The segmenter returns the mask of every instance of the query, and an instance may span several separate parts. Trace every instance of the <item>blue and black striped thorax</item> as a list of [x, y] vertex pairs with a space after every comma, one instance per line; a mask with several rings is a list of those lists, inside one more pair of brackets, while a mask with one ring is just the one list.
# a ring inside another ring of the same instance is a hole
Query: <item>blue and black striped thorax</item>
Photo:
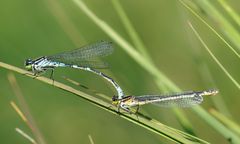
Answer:
[[36, 59], [32, 60], [33, 59], [27, 59], [25, 62], [25, 67], [29, 69], [27, 70], [32, 70], [34, 72], [40, 72], [44, 71], [48, 69], [52, 69], [56, 67], [63, 66], [61, 67], [66, 66], [64, 63], [57, 62], [49, 60], [46, 56], [41, 56], [43, 57], [40, 57]]

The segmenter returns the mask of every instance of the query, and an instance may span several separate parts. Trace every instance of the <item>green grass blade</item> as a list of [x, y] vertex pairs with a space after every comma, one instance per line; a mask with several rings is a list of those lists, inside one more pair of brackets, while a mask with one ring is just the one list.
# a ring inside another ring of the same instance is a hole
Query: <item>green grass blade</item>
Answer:
[[199, 40], [210, 55], [217, 64], [227, 76], [240, 91], [240, 85], [231, 75], [220, 62], [214, 55], [203, 40], [202, 39], [198, 32], [196, 30], [189, 21], [189, 25], [193, 31], [196, 36]]
[[17, 132], [22, 136], [27, 139], [27, 140], [33, 144], [37, 144], [37, 142], [28, 134], [19, 128], [15, 128], [16, 132]]
[[240, 134], [240, 126], [236, 123], [227, 117], [220, 113], [214, 109], [211, 109], [209, 110], [211, 114], [224, 124], [230, 129], [234, 132], [238, 134], [239, 136]]
[[[194, 61], [197, 67], [197, 69], [199, 73], [204, 85], [206, 85], [210, 87], [216, 87], [215, 81], [213, 77], [213, 73], [210, 70], [208, 65], [204, 59], [204, 54], [201, 49], [202, 49], [199, 45], [199, 43], [195, 41], [193, 35], [192, 37], [192, 32], [190, 35], [190, 30], [187, 35], [188, 35], [188, 39], [191, 45], [190, 47], [192, 47], [191, 49], [192, 55], [191, 53], [192, 58]], [[222, 113], [226, 115], [231, 116], [231, 112], [230, 112], [224, 99], [221, 93], [219, 93], [218, 96], [211, 97], [212, 100], [215, 107]], [[193, 48], [195, 49], [192, 49]]]
[[217, 23], [222, 32], [226, 35], [233, 44], [240, 50], [240, 45], [239, 43], [240, 39], [240, 35], [239, 33], [229, 21], [218, 11], [210, 1], [206, 0], [195, 0], [196, 5], [202, 8], [211, 19], [214, 20], [215, 23]]
[[[140, 38], [138, 34], [134, 28], [127, 15], [121, 5], [119, 1], [120, 0], [112, 0], [113, 5], [116, 11], [119, 16], [121, 21], [125, 28], [128, 34], [132, 40], [135, 47], [141, 54], [145, 59], [149, 61], [149, 63], [153, 63], [152, 59], [147, 51], [146, 47]], [[174, 112], [177, 117], [178, 120], [182, 126], [185, 130], [192, 134], [194, 134], [192, 125], [191, 124], [187, 117], [182, 110], [176, 109], [174, 109]], [[160, 90], [164, 92], [167, 92], [168, 90], [165, 85], [158, 85], [160, 83], [158, 79], [154, 79], [156, 84], [157, 84]]]
[[179, 0], [180, 3], [195, 16], [209, 28], [215, 35], [223, 41], [238, 58], [240, 58], [240, 54], [224, 39], [216, 30], [212, 27], [199, 15], [190, 7], [182, 0]]
[[[197, 18], [211, 30], [218, 38], [222, 40], [235, 55], [239, 58], [240, 58], [240, 56], [237, 52], [222, 36], [212, 27], [199, 15], [194, 11], [198, 11], [200, 14], [202, 11], [202, 9], [196, 5], [193, 1], [185, 1], [179, 0], [181, 4]], [[212, 78], [211, 74], [208, 69], [204, 61], [203, 62], [201, 58], [198, 58], [199, 57], [199, 53], [198, 52], [196, 53], [195, 51], [195, 55], [197, 55], [198, 61], [198, 64], [201, 63], [201, 68], [200, 66], [199, 70], [204, 76], [201, 78], [209, 85], [214, 85], [214, 81]], [[219, 95], [217, 96], [219, 97], [212, 97], [214, 104], [217, 108], [219, 110], [226, 115], [231, 116], [231, 115], [224, 101], [221, 97], [223, 96]], [[196, 60], [196, 57], [194, 57], [195, 58]]]
[[102, 20], [97, 17], [81, 0], [73, 0], [86, 15], [100, 28], [110, 37], [118, 43], [123, 49], [127, 53], [135, 60], [147, 71], [152, 75], [155, 77], [157, 77], [160, 81], [164, 81], [165, 85], [167, 85], [167, 86], [175, 91], [180, 91], [180, 89], [170, 80], [161, 72], [151, 63], [142, 56], [139, 52], [135, 50], [133, 46], [125, 40], [106, 23]]
[[195, 16], [210, 29], [215, 35], [223, 41], [223, 43], [225, 43], [235, 55], [239, 58], [240, 58], [240, 54], [224, 39], [215, 29], [211, 26], [199, 15], [190, 7], [183, 1], [181, 0], [178, 1], [186, 8]]
[[[162, 82], [170, 89], [173, 91], [180, 91], [180, 88], [179, 88], [164, 74], [156, 68], [153, 64], [148, 61], [143, 57], [125, 40], [114, 30], [105, 22], [99, 18], [85, 5], [83, 1], [79, 0], [73, 0], [78, 7], [101, 29], [110, 37], [120, 45], [123, 50], [127, 52], [132, 58], [148, 72], [152, 75], [154, 79], [157, 79]], [[240, 141], [240, 139], [236, 135], [232, 133], [213, 117], [202, 108], [198, 107], [193, 109], [195, 113], [196, 113], [203, 119], [220, 133], [227, 139], [231, 138], [234, 142], [236, 142]], [[225, 135], [222, 131], [227, 131]]]
[[150, 61], [152, 60], [148, 53], [144, 44], [138, 35], [136, 31], [130, 21], [128, 17], [122, 7], [119, 1], [120, 0], [113, 0], [111, 1], [116, 11], [119, 16], [122, 23], [127, 31], [128, 34], [132, 40], [134, 44], [134, 45], [144, 57]]
[[78, 31], [77, 26], [70, 18], [66, 13], [66, 8], [65, 10], [59, 2], [60, 1], [54, 0], [46, 0], [44, 2], [50, 12], [59, 24], [62, 29], [70, 39], [76, 47], [77, 46], [82, 42], [86, 42], [86, 38]]
[[240, 26], [240, 18], [238, 14], [233, 10], [235, 9], [233, 9], [229, 6], [225, 0], [218, 0], [218, 1], [225, 10], [225, 11], [229, 12], [228, 13], [239, 26]]
[[25, 99], [20, 86], [17, 81], [13, 73], [9, 73], [7, 77], [8, 77], [9, 85], [10, 83], [13, 93], [14, 91], [15, 97], [16, 97], [20, 107], [20, 109], [12, 100], [11, 105], [18, 114], [22, 119], [27, 126], [28, 126], [29, 130], [31, 130], [31, 134], [33, 135], [35, 140], [36, 140], [36, 143], [41, 144], [46, 144], [46, 141], [42, 133], [38, 127], [36, 123], [36, 121], [33, 117], [33, 116], [30, 111], [29, 107]]
[[[113, 114], [118, 115], [123, 118], [131, 122], [148, 130], [166, 138], [176, 143], [197, 143], [206, 144], [209, 143], [205, 141], [196, 137], [167, 126], [138, 112], [138, 116], [137, 116], [133, 114], [127, 114], [118, 112], [116, 107], [113, 107], [111, 104], [100, 99], [73, 88], [60, 82], [54, 81], [54, 87], [56, 87], [63, 90], [73, 94], [84, 99], [92, 104], [96, 105], [96, 106], [109, 112]], [[14, 66], [1, 62], [0, 63], [0, 67], [10, 70], [29, 77], [35, 77], [32, 73]], [[42, 76], [40, 77], [36, 77], [35, 79], [43, 82], [47, 84], [52, 85], [52, 79], [47, 78]]]
[[193, 107], [193, 110], [197, 113], [195, 114], [200, 114], [201, 112], [201, 117], [206, 121], [208, 121], [208, 124], [212, 126], [213, 127], [218, 130], [218, 132], [222, 135], [230, 142], [234, 144], [239, 144], [240, 140], [240, 137], [234, 133], [229, 129], [226, 127], [215, 118], [211, 116], [212, 117], [209, 117], [209, 113], [204, 110], [199, 106], [195, 106], [197, 107]]

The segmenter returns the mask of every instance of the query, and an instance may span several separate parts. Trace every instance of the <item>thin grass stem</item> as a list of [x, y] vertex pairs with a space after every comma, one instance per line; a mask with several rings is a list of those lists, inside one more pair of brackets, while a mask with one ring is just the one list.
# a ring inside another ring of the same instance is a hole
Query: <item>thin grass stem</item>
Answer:
[[211, 26], [199, 15], [190, 7], [182, 0], [179, 0], [180, 3], [195, 16], [213, 32], [217, 37], [223, 41], [238, 58], [240, 58], [240, 54], [224, 39], [215, 29]]
[[[104, 21], [97, 17], [85, 4], [82, 0], [73, 0], [73, 1], [90, 19], [100, 28], [110, 37], [120, 45], [122, 49], [128, 53], [134, 60], [148, 72], [152, 75], [154, 79], [157, 79], [163, 83], [170, 89], [173, 91], [180, 91], [180, 88], [171, 81], [167, 76], [157, 69], [157, 67], [155, 66], [146, 59], [139, 53], [135, 50], [133, 46], [132, 46], [125, 40], [112, 28]], [[195, 107], [197, 108], [193, 108], [193, 111], [209, 124], [214, 128], [220, 133], [224, 135], [224, 137], [233, 139], [234, 142], [240, 141], [240, 138], [233, 133], [232, 133], [225, 127], [213, 117], [202, 108], [199, 106]], [[222, 133], [223, 129], [221, 128], [224, 128], [224, 130], [228, 131], [227, 134]]]
[[17, 132], [22, 136], [28, 140], [33, 144], [37, 144], [37, 142], [30, 136], [19, 128], [15, 128], [16, 132]]
[[215, 56], [208, 47], [205, 42], [204, 42], [199, 34], [190, 22], [188, 23], [190, 27], [193, 31], [196, 36], [199, 40], [210, 55], [216, 63], [222, 70], [233, 83], [240, 91], [240, 85], [231, 75], [221, 63]]
[[238, 124], [229, 118], [222, 114], [216, 110], [212, 108], [212, 109], [209, 110], [210, 113], [220, 121], [224, 124], [230, 129], [237, 134], [240, 135], [240, 128], [239, 124]]
[[[110, 104], [100, 99], [73, 88], [57, 81], [54, 82], [54, 87], [56, 87], [63, 90], [73, 94], [76, 96], [80, 97], [100, 108], [105, 110], [120, 117], [146, 129], [157, 134], [166, 138], [176, 143], [190, 143], [197, 142], [203, 144], [207, 144], [208, 142], [201, 139], [197, 137], [187, 134], [183, 132], [179, 133], [179, 130], [176, 130], [158, 122], [155, 120], [144, 115], [140, 113], [139, 112], [137, 118], [136, 115], [119, 112], [118, 112], [116, 107], [114, 107]], [[29, 77], [35, 77], [29, 72], [14, 66], [1, 62], [0, 63], [0, 67], [10, 70]], [[48, 78], [40, 76], [40, 77], [35, 78], [35, 80], [38, 80], [47, 84], [52, 85], [52, 80]]]

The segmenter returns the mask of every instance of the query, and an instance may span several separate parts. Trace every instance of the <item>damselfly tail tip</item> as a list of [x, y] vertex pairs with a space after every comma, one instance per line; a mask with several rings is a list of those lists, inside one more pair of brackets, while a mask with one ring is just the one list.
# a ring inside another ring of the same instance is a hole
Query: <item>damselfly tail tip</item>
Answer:
[[219, 90], [217, 89], [211, 89], [206, 91], [205, 92], [204, 90], [203, 95], [210, 95], [208, 96], [212, 95], [215, 95], [219, 93]]

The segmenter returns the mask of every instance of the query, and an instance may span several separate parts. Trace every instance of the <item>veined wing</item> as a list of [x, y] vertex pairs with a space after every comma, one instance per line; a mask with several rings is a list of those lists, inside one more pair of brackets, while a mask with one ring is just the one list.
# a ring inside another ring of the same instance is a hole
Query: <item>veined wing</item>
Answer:
[[83, 63], [80, 61], [87, 61], [95, 58], [100, 57], [106, 56], [111, 54], [113, 51], [112, 43], [110, 42], [105, 41], [101, 41], [96, 43], [88, 45], [87, 45], [78, 49], [77, 49], [70, 51], [64, 52], [50, 56], [47, 56], [47, 59], [52, 61], [61, 62], [67, 64], [78, 64]]
[[175, 94], [169, 95], [152, 95], [136, 96], [135, 99], [138, 100], [139, 104], [144, 104], [153, 103], [159, 106], [166, 107], [188, 107], [199, 104], [203, 101], [203, 97], [198, 94], [199, 93], [193, 92], [186, 92], [184, 93]]

